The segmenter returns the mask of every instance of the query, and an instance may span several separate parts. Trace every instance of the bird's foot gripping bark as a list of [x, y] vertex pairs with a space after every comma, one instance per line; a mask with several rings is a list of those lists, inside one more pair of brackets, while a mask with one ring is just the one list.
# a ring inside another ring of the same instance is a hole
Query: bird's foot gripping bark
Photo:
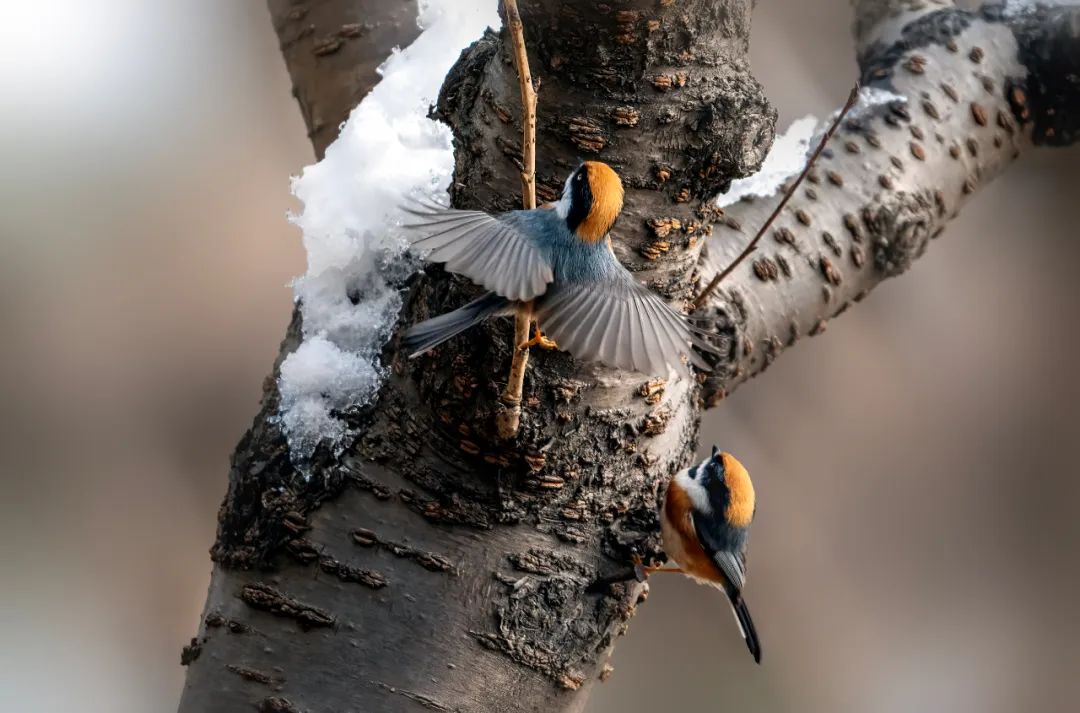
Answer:
[[659, 565], [645, 565], [641, 555], [635, 554], [632, 557], [633, 571], [635, 579], [640, 582], [645, 582], [651, 574], [664, 572], [671, 573], [683, 573], [682, 569], [678, 567], [665, 566]]
[[544, 349], [551, 350], [555, 350], [559, 349], [558, 344], [553, 340], [543, 335], [542, 331], [537, 323], [535, 327], [534, 335], [530, 340], [518, 345], [518, 350], [525, 350], [534, 346], [538, 346]]

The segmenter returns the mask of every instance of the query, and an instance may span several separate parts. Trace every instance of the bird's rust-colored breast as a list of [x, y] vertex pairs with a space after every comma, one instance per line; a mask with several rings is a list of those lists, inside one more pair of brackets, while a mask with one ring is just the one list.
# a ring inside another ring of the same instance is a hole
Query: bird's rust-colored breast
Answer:
[[752, 521], [755, 509], [755, 496], [754, 489], [747, 470], [738, 460], [728, 453], [723, 453], [724, 465], [724, 478], [728, 493], [728, 502], [725, 512], [725, 518], [730, 525], [740, 528], [748, 527]]
[[685, 574], [709, 583], [722, 585], [723, 577], [719, 569], [703, 548], [698, 537], [691, 518], [692, 504], [688, 495], [674, 479], [669, 485], [665, 498], [663, 522], [664, 549], [668, 556], [676, 562]]
[[589, 213], [577, 228], [576, 232], [584, 241], [593, 242], [601, 240], [612, 227], [623, 206], [624, 189], [620, 178], [614, 170], [602, 162], [588, 161], [584, 165], [592, 199]]

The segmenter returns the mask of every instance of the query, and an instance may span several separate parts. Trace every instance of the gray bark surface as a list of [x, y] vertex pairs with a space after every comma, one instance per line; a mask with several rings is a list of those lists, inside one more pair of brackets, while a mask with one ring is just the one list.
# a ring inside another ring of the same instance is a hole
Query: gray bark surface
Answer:
[[[276, 380], [268, 377], [261, 412], [235, 453], [213, 553], [215, 567], [200, 632], [184, 653], [189, 672], [180, 711], [579, 711], [648, 588], [625, 579], [632, 553], [657, 558], [657, 491], [693, 454], [701, 409], [761, 370], [799, 336], [813, 333], [885, 277], [901, 273], [970, 194], [1033, 142], [1034, 127], [1077, 99], [1076, 87], [1026, 72], [1073, 60], [1077, 32], [1064, 10], [1018, 20], [918, 3], [858, 2], [857, 44], [864, 78], [909, 98], [850, 121], [798, 198], [757, 253], [730, 277], [706, 308], [725, 356], [709, 378], [665, 383], [575, 362], [564, 353], [534, 352], [527, 375], [521, 433], [514, 443], [498, 443], [492, 419], [510, 360], [510, 322], [484, 325], [415, 361], [404, 361], [392, 339], [383, 356], [393, 371], [372, 408], [350, 418], [360, 435], [341, 458], [318, 452], [305, 477], [294, 469], [278, 426]], [[627, 185], [627, 208], [614, 233], [617, 254], [639, 277], [679, 305], [749, 238], [771, 201], [740, 203], [724, 215], [705, 204], [731, 180], [756, 170], [771, 143], [775, 115], [747, 70], [750, 0], [629, 0], [614, 6], [521, 1], [534, 75], [539, 78], [538, 191], [541, 202], [554, 198], [566, 173], [582, 158], [599, 158], [618, 168]], [[454, 205], [493, 210], [519, 205], [520, 110], [517, 83], [504, 38], [491, 32], [465, 51], [447, 79], [435, 111], [455, 132]], [[432, 267], [411, 285], [400, 325], [458, 306], [477, 289]], [[342, 119], [357, 97], [319, 84], [323, 67], [288, 61], [302, 104]], [[354, 3], [330, 0], [316, 5], [329, 27], [345, 24]], [[295, 315], [277, 363], [299, 343], [299, 317]], [[270, 0], [279, 35], [292, 31], [281, 19], [290, 5]], [[1054, 124], [1058, 138], [1072, 127]]]

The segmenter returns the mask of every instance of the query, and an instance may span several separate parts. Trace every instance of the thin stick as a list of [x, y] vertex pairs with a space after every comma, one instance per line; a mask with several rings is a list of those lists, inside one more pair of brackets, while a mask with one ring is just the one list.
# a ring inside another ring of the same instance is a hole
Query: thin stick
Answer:
[[504, 0], [507, 22], [513, 49], [514, 65], [518, 74], [523, 114], [522, 123], [523, 127], [522, 156], [523, 169], [521, 173], [523, 208], [528, 209], [536, 208], [535, 174], [535, 140], [537, 95], [534, 87], [527, 55], [522, 22], [516, 0]]
[[[512, 44], [514, 64], [518, 75], [522, 106], [522, 160], [523, 168], [521, 172], [522, 202], [525, 209], [536, 208], [535, 172], [536, 120], [537, 95], [533, 85], [525, 43], [523, 27], [516, 0], [504, 0], [508, 29]], [[506, 388], [501, 396], [501, 404], [496, 414], [496, 430], [499, 437], [505, 440], [515, 437], [519, 429], [524, 377], [530, 350], [517, 347], [528, 341], [531, 322], [531, 309], [526, 305], [515, 314], [514, 347], [510, 375]]]
[[496, 433], [500, 439], [509, 440], [517, 435], [520, 425], [521, 404], [525, 372], [528, 360], [529, 348], [517, 348], [529, 339], [530, 319], [531, 310], [526, 308], [519, 311], [515, 318], [514, 341], [514, 349], [510, 374], [506, 388], [500, 398], [500, 403], [495, 415]]
[[[514, 338], [515, 350], [510, 375], [507, 386], [502, 397], [503, 402], [507, 405], [519, 405], [523, 389], [524, 375], [528, 357], [528, 347], [518, 348], [529, 340], [529, 331], [531, 320], [531, 310], [527, 307], [519, 310], [515, 323]], [[518, 358], [523, 354], [524, 358]]]
[[693, 306], [695, 310], [703, 304], [705, 300], [729, 274], [751, 254], [766, 231], [775, 220], [808, 174], [845, 117], [856, 102], [860, 85], [856, 84], [853, 88], [844, 106], [835, 120], [824, 135], [802, 171], [795, 181], [785, 193], [781, 200], [744, 250], [731, 264], [715, 277], [711, 281], [694, 300]]

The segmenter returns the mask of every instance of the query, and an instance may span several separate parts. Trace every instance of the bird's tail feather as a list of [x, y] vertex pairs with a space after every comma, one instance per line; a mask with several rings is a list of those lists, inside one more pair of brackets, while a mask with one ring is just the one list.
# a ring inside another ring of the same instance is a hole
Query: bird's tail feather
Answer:
[[402, 338], [402, 346], [409, 354], [409, 358], [417, 357], [471, 327], [490, 317], [510, 312], [510, 301], [492, 292], [488, 292], [475, 300], [455, 310], [418, 323], [406, 331]]
[[731, 603], [735, 616], [737, 622], [750, 652], [754, 658], [755, 662], [760, 664], [762, 655], [760, 643], [754, 624], [749, 611], [741, 595], [737, 595], [731, 598]]

